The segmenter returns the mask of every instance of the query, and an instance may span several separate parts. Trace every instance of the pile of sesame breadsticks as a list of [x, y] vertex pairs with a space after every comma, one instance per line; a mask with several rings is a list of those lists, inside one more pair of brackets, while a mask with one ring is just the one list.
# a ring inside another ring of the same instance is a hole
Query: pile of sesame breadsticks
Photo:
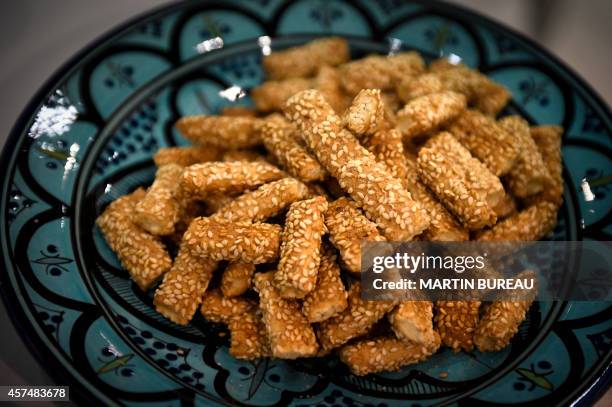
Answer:
[[[511, 97], [508, 90], [474, 69], [439, 58], [427, 66], [416, 51], [351, 60], [346, 40], [332, 36], [265, 56], [262, 63], [268, 80], [250, 92], [255, 108], [227, 108], [219, 115], [182, 117], [175, 126], [194, 146], [161, 148], [154, 156], [157, 171], [154, 183], [113, 201], [97, 219], [98, 226], [138, 288], [154, 291], [155, 310], [176, 324], [189, 324], [198, 309], [207, 321], [226, 324], [231, 334], [229, 353], [239, 359], [322, 357], [335, 352], [355, 375], [394, 370], [424, 360], [444, 346], [456, 351], [496, 351], [508, 346], [533, 301], [367, 301], [362, 299], [359, 279], [361, 241], [467, 241], [537, 241], [552, 231], [563, 197], [560, 126], [531, 126], [520, 116], [497, 117]], [[175, 245], [179, 253], [172, 259], [167, 247]]]

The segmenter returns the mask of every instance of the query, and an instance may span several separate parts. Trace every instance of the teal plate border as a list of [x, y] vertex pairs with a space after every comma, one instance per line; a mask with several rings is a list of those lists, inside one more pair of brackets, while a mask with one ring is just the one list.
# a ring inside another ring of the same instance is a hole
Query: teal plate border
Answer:
[[[612, 334], [612, 305], [598, 300], [612, 285], [609, 269], [593, 277], [598, 283], [589, 294], [592, 302], [536, 303], [509, 349], [501, 353], [456, 355], [444, 350], [429, 361], [395, 373], [356, 377], [334, 359], [293, 362], [276, 361], [238, 362], [227, 355], [227, 331], [198, 317], [186, 328], [169, 323], [151, 309], [151, 296], [135, 289], [94, 227], [94, 219], [111, 199], [151, 180], [154, 170], [150, 154], [160, 146], [185, 144], [171, 126], [179, 115], [215, 112], [231, 103], [217, 95], [234, 84], [248, 90], [262, 81], [261, 54], [255, 38], [269, 34], [276, 48], [297, 44], [319, 35], [345, 35], [355, 56], [389, 50], [389, 38], [399, 39], [405, 49], [417, 49], [428, 58], [454, 54], [508, 86], [515, 97], [504, 113], [521, 113], [533, 124], [555, 123], [564, 126], [565, 200], [552, 240], [611, 240], [612, 122], [609, 108], [576, 74], [537, 45], [495, 22], [458, 7], [436, 2], [391, 0], [335, 1], [234, 0], [225, 2], [191, 1], [163, 7], [122, 25], [75, 56], [45, 84], [19, 118], [2, 153], [1, 240], [4, 266], [1, 272], [3, 298], [18, 330], [40, 362], [59, 383], [70, 383], [77, 402], [111, 405], [283, 405], [310, 406], [541, 405], [590, 404], [609, 387]], [[198, 55], [196, 45], [213, 37], [223, 37], [224, 48]], [[249, 104], [248, 96], [236, 103]], [[591, 194], [585, 200], [585, 183]]]

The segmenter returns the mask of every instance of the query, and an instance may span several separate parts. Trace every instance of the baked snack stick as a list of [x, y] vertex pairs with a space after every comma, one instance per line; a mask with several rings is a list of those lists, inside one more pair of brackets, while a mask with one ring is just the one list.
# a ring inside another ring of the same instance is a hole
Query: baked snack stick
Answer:
[[492, 118], [476, 110], [466, 110], [447, 128], [461, 144], [462, 144], [477, 158], [483, 162], [494, 175], [499, 176], [506, 174], [513, 168], [517, 161], [519, 154], [519, 144], [514, 136], [501, 126]]
[[244, 221], [259, 222], [274, 216], [294, 202], [305, 198], [310, 194], [307, 186], [298, 180], [291, 178], [284, 178], [277, 181], [270, 182], [262, 185], [258, 189], [244, 193], [228, 203], [211, 216], [217, 219], [223, 219], [231, 222], [236, 221]]
[[143, 229], [152, 234], [160, 236], [170, 235], [174, 232], [175, 224], [178, 222], [181, 211], [181, 206], [182, 200], [177, 197], [179, 189], [179, 185], [177, 181], [181, 176], [184, 168], [176, 164], [168, 164], [161, 167], [157, 170], [154, 182], [148, 190], [145, 196], [136, 204], [135, 209], [134, 222]]
[[239, 296], [246, 292], [251, 286], [252, 277], [255, 271], [255, 265], [251, 263], [237, 262], [230, 262], [222, 274], [220, 286], [224, 296], [229, 298]]
[[299, 303], [295, 300], [285, 299], [281, 297], [273, 282], [274, 278], [274, 271], [265, 273], [257, 273], [254, 278], [255, 290], [259, 293], [260, 305], [266, 330], [273, 356], [278, 358], [287, 359], [314, 356], [319, 348], [312, 328], [301, 312]]
[[290, 78], [279, 81], [273, 80], [266, 81], [251, 90], [251, 97], [258, 111], [265, 112], [276, 111], [280, 110], [287, 99], [297, 92], [308, 89], [313, 87], [314, 83], [313, 79], [308, 78]]
[[398, 339], [408, 343], [413, 343], [430, 348], [436, 341], [439, 342], [439, 338], [437, 338], [433, 327], [433, 303], [430, 301], [402, 301], [394, 310], [387, 315], [392, 329]]
[[210, 217], [200, 217], [193, 220], [184, 235], [183, 242], [191, 251], [194, 255], [214, 260], [238, 261], [256, 264], [272, 262], [278, 258], [279, 252], [281, 229], [278, 225], [264, 223], [238, 222], [231, 222]]
[[250, 310], [241, 315], [231, 318], [228, 324], [228, 328], [230, 331], [230, 345], [229, 354], [238, 359], [249, 360], [253, 360], [272, 355], [266, 334], [264, 323], [260, 314], [258, 311]]
[[109, 204], [102, 214], [97, 218], [96, 222], [105, 239], [131, 277], [141, 290], [145, 291], [158, 281], [172, 266], [172, 261], [164, 245], [156, 236], [152, 235], [138, 227], [133, 221], [135, 213], [135, 206], [146, 194], [144, 190], [140, 188], [130, 194], [121, 197]]
[[531, 135], [529, 125], [526, 121], [519, 116], [508, 116], [498, 121], [498, 124], [514, 137], [515, 141], [518, 145], [519, 153], [515, 166], [511, 169], [507, 175], [507, 182], [509, 189], [514, 196], [521, 198], [533, 195], [543, 190], [544, 186], [551, 181], [550, 175], [539, 150]]
[[202, 300], [202, 297], [207, 289], [213, 274], [219, 264], [215, 261], [196, 257], [190, 251], [183, 242], [179, 248], [179, 252], [169, 272], [165, 274], [162, 282], [155, 292], [154, 301], [155, 309], [166, 318], [180, 325], [188, 324]]
[[221, 323], [228, 324], [233, 317], [239, 317], [249, 312], [257, 309], [258, 305], [256, 301], [242, 297], [236, 297], [230, 298], [223, 296], [219, 289], [213, 289], [206, 292], [203, 296], [200, 311], [202, 315], [207, 321], [215, 323]]
[[[448, 133], [443, 132], [428, 141], [418, 154], [417, 163], [419, 177], [440, 200], [460, 221], [468, 230], [477, 230], [495, 223], [496, 215], [491, 206], [490, 201], [484, 191], [490, 189], [487, 177], [493, 174], [483, 172], [482, 164], [470, 156], [468, 151]], [[503, 188], [497, 179], [500, 188], [503, 195]]]
[[346, 95], [342, 89], [341, 82], [340, 69], [328, 66], [321, 66], [314, 80], [314, 84], [313, 88], [319, 91], [324, 96], [326, 100], [338, 114], [342, 114], [346, 109], [350, 103], [350, 96]]
[[556, 223], [558, 209], [556, 205], [550, 202], [542, 201], [537, 202], [515, 214], [501, 221], [489, 229], [485, 229], [477, 234], [475, 240], [484, 241], [533, 241], [540, 240], [552, 231]]
[[378, 321], [396, 305], [391, 301], [369, 301], [361, 299], [361, 284], [355, 281], [348, 290], [348, 307], [338, 315], [328, 319], [320, 323], [317, 330], [317, 336], [323, 350], [328, 350], [336, 348], [346, 343], [350, 340], [364, 334]]
[[435, 302], [435, 316], [434, 320], [436, 329], [439, 334], [443, 345], [451, 348], [454, 352], [458, 352], [462, 349], [469, 352], [473, 349], [473, 337], [479, 318], [478, 314], [481, 301], [450, 301], [440, 300]]
[[309, 154], [305, 147], [299, 142], [295, 126], [285, 120], [275, 119], [269, 119], [264, 122], [260, 128], [261, 137], [264, 145], [269, 152], [277, 159], [281, 167], [285, 169], [291, 175], [305, 182], [309, 182], [323, 180], [327, 175], [325, 170], [317, 160]]
[[344, 266], [351, 272], [358, 273], [361, 271], [361, 245], [362, 241], [385, 241], [386, 239], [379, 233], [375, 223], [371, 222], [351, 199], [342, 197], [330, 203], [324, 217], [329, 234], [329, 240], [339, 251]]
[[389, 125], [386, 117], [386, 110], [381, 95], [380, 89], [363, 89], [356, 95], [351, 104], [346, 111], [343, 118], [343, 122], [346, 128], [358, 137], [373, 134]]
[[511, 93], [502, 85], [495, 82], [485, 75], [462, 64], [452, 64], [446, 59], [439, 59], [429, 64], [429, 72], [437, 74], [442, 81], [445, 88], [465, 94], [469, 103], [474, 105], [477, 109], [490, 116], [494, 116], [501, 111], [511, 98]]
[[340, 277], [340, 269], [337, 263], [337, 257], [331, 248], [327, 246], [322, 251], [319, 267], [317, 281], [315, 289], [306, 296], [302, 305], [302, 312], [309, 322], [314, 323], [326, 320], [338, 314], [346, 309], [347, 305], [347, 293]]
[[202, 301], [201, 312], [206, 320], [215, 323], [225, 323], [230, 331], [230, 353], [234, 358], [251, 360], [271, 355], [267, 338], [265, 334], [265, 328], [256, 302], [252, 300], [238, 297], [236, 298], [225, 298], [217, 289], [206, 292]]
[[312, 41], [306, 44], [279, 51], [275, 51], [263, 58], [262, 64], [267, 77], [276, 80], [301, 77], [309, 77], [314, 75], [320, 67], [324, 65], [335, 66], [342, 64], [350, 59], [349, 49], [348, 44], [345, 39], [338, 37], [324, 37]]
[[283, 298], [302, 298], [315, 289], [320, 261], [320, 253], [321, 239], [326, 230], [322, 215], [328, 207], [327, 200], [323, 197], [319, 196], [310, 199], [294, 202], [290, 207], [286, 216], [285, 224], [282, 234], [282, 240], [278, 268], [274, 276], [274, 284]]
[[244, 116], [235, 117], [229, 116], [212, 116], [200, 115], [198, 116], [186, 116], [179, 119], [175, 125], [179, 132], [187, 139], [197, 145], [201, 145], [212, 146], [224, 149], [236, 149], [253, 147], [262, 144], [255, 130], [257, 124], [260, 119], [252, 117]]
[[341, 361], [347, 365], [353, 374], [358, 376], [362, 376], [367, 374], [398, 370], [404, 366], [417, 363], [423, 361], [437, 351], [440, 345], [440, 337], [435, 331], [433, 334], [433, 341], [427, 346], [409, 342], [402, 341], [392, 336], [384, 336], [371, 339], [363, 339], [344, 346], [340, 349], [339, 354]]
[[388, 56], [380, 55], [371, 55], [361, 59], [351, 61], [345, 64], [340, 67], [343, 88], [350, 95], [355, 95], [363, 89], [369, 89], [392, 90], [396, 82], [402, 78], [415, 76], [422, 72], [424, 68], [424, 64], [423, 60], [419, 54], [415, 52], [403, 52], [397, 54]]
[[406, 175], [404, 178], [404, 184], [407, 190], [411, 193], [413, 198], [421, 204], [424, 209], [430, 216], [431, 221], [429, 226], [422, 234], [423, 239], [433, 241], [464, 241], [469, 240], [469, 231], [464, 227], [460, 223], [435, 197], [431, 191], [422, 183], [418, 176], [418, 171], [415, 157], [408, 153], [403, 155], [405, 156], [404, 164], [406, 168]]
[[561, 144], [563, 128], [559, 126], [535, 126], [530, 129], [531, 135], [541, 154], [544, 162], [548, 170], [550, 177], [543, 190], [538, 194], [528, 199], [528, 203], [532, 203], [540, 201], [548, 201], [560, 207], [563, 201], [563, 185]]
[[468, 188], [475, 191], [495, 212], [497, 207], [504, 200], [505, 191], [499, 177], [495, 176], [482, 162], [472, 156], [470, 152], [465, 148], [448, 132], [443, 132], [427, 141], [426, 146], [438, 149], [454, 159], [457, 170], [462, 175], [464, 182]]
[[[534, 300], [538, 290], [524, 290], [522, 301], [494, 301], [486, 307], [482, 317], [476, 329], [474, 337], [474, 342], [478, 350], [482, 352], [493, 351], [498, 351], [508, 346], [512, 338], [518, 331], [519, 326], [525, 318], [526, 314]], [[536, 276], [534, 272], [527, 270], [517, 275], [517, 278], [532, 278]]]
[[340, 119], [329, 105], [317, 91], [309, 90], [298, 93], [290, 98], [285, 106], [285, 113], [298, 127], [306, 144], [331, 174], [338, 179], [339, 183], [364, 210], [370, 219], [374, 220], [389, 240], [408, 240], [420, 233], [428, 226], [429, 219], [418, 203], [414, 201], [403, 187], [400, 180], [391, 176], [383, 165], [376, 162], [375, 158], [347, 131], [341, 128]]
[[363, 137], [362, 142], [365, 147], [374, 155], [377, 161], [383, 163], [391, 175], [402, 181], [406, 179], [408, 169], [406, 163], [404, 149], [402, 141], [402, 134], [396, 129], [390, 128], [377, 131], [372, 135]]
[[465, 111], [467, 105], [465, 96], [459, 93], [448, 91], [425, 95], [418, 97], [410, 101], [400, 110], [396, 113], [396, 126], [407, 139], [412, 139], [435, 131], [459, 116]]
[[180, 180], [180, 185], [181, 193], [188, 197], [205, 200], [212, 194], [236, 193], [259, 186], [259, 185], [285, 177], [284, 173], [276, 167], [270, 164], [263, 162], [252, 162], [236, 161], [234, 162], [214, 162], [198, 164], [186, 167]]
[[183, 147], [167, 147], [161, 148], [154, 154], [153, 158], [156, 166], [161, 167], [168, 164], [175, 164], [184, 167], [199, 163], [219, 160], [223, 151], [217, 147], [209, 146], [185, 146]]

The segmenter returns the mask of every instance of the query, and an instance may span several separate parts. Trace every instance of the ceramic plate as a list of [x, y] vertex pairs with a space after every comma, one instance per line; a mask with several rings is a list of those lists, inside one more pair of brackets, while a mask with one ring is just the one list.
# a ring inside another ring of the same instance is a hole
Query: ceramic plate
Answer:
[[[247, 90], [262, 82], [260, 36], [271, 36], [274, 49], [298, 44], [320, 35], [342, 35], [348, 39], [354, 56], [389, 51], [390, 46], [418, 50], [428, 58], [454, 54], [508, 87], [515, 97], [506, 112], [520, 113], [531, 122], [564, 126], [565, 200], [553, 238], [559, 240], [612, 239], [612, 128], [610, 111], [597, 95], [561, 62], [526, 39], [492, 21], [450, 5], [427, 2], [388, 0], [344, 2], [336, 1], [237, 0], [180, 3], [151, 12], [120, 27], [76, 56], [49, 80], [19, 119], [2, 154], [1, 236], [3, 297], [19, 330], [44, 367], [60, 383], [70, 383], [72, 397], [98, 405], [163, 406], [193, 405], [400, 406], [451, 405], [551, 405], [590, 402], [608, 387], [612, 331], [612, 306], [598, 300], [611, 285], [610, 269], [594, 276], [593, 302], [536, 302], [509, 349], [489, 354], [440, 352], [429, 360], [394, 373], [356, 377], [335, 359], [301, 362], [270, 360], [243, 362], [229, 357], [227, 336], [219, 326], [208, 324], [199, 316], [187, 327], [176, 326], [153, 311], [151, 294], [136, 289], [96, 229], [93, 221], [107, 202], [153, 179], [154, 167], [150, 156], [159, 147], [186, 144], [172, 125], [182, 115], [212, 113], [232, 103], [249, 105], [248, 96], [234, 103], [223, 97], [239, 87]], [[587, 180], [595, 199], [584, 200], [581, 182]]]

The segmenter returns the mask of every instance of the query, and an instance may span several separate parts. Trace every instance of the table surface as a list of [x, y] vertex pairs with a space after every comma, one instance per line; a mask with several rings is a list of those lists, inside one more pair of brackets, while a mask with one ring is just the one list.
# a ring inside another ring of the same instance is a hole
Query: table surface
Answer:
[[[0, 114], [0, 147], [2, 147], [17, 117], [30, 99], [49, 76], [77, 51], [116, 25], [151, 8], [168, 2], [163, 0], [106, 0], [102, 1], [64, 0], [23, 0], [18, 2], [0, 1], [0, 37], [5, 39], [0, 45], [0, 54], [3, 58], [0, 68], [0, 87], [4, 100]], [[612, 7], [607, 0], [590, 0], [588, 4], [569, 0], [515, 0], [511, 2], [500, 0], [453, 0], [459, 3], [504, 22], [540, 42], [563, 59], [586, 79], [609, 104], [612, 100], [612, 82], [608, 78], [612, 68], [611, 48], [612, 26], [607, 19]], [[52, 380], [40, 367], [22, 342], [8, 315], [3, 303], [0, 303], [0, 330], [3, 334], [0, 350], [0, 375], [2, 384], [19, 385], [38, 385], [53, 384]], [[596, 405], [600, 407], [612, 405], [612, 392], [608, 392]], [[37, 403], [41, 406], [53, 404]]]

